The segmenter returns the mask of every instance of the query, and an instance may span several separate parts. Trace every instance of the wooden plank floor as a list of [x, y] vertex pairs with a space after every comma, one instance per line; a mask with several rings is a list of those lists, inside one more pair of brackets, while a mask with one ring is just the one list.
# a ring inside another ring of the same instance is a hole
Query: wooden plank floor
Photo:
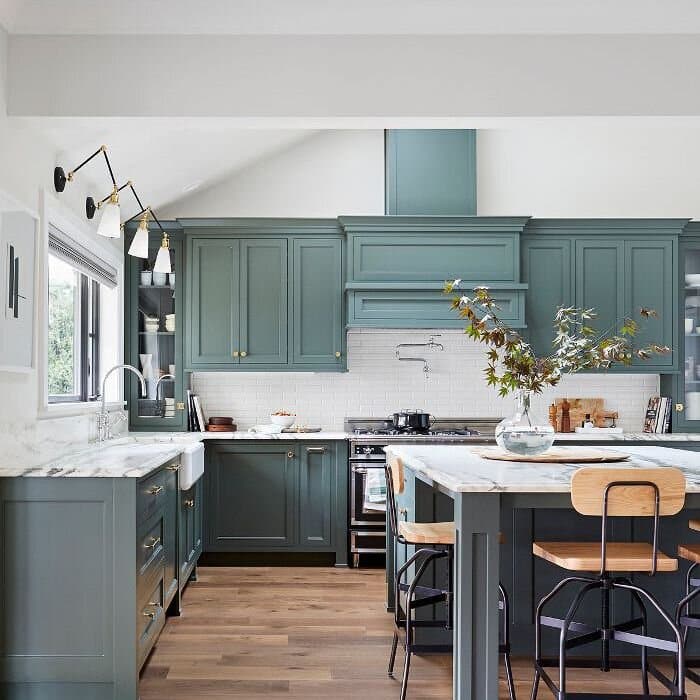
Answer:
[[[140, 700], [191, 700], [226, 697], [235, 700], [273, 698], [292, 700], [324, 698], [334, 700], [398, 700], [399, 681], [387, 677], [386, 670], [393, 620], [385, 611], [383, 571], [324, 568], [210, 568], [200, 568], [199, 581], [190, 585], [185, 593], [183, 617], [170, 618], [141, 677]], [[451, 699], [451, 656], [426, 656], [412, 661], [408, 700]], [[639, 692], [639, 673], [625, 671], [602, 675], [594, 671], [572, 671], [570, 689], [582, 692]], [[527, 659], [514, 660], [518, 698], [529, 698], [532, 670]], [[700, 699], [700, 689], [690, 684], [688, 698]], [[397, 659], [397, 679], [404, 659], [400, 649]], [[552, 698], [545, 688], [540, 688], [539, 699]], [[509, 697], [502, 680], [501, 699]]]

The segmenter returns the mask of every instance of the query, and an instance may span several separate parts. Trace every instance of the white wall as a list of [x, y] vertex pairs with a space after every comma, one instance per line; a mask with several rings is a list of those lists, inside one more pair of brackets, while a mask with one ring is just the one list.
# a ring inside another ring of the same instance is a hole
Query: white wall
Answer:
[[291, 217], [335, 217], [341, 214], [384, 214], [384, 140], [382, 130], [349, 131], [328, 131], [314, 135], [280, 152], [265, 158], [242, 170], [223, 182], [179, 200], [158, 212], [163, 218], [184, 217], [270, 216]]
[[[383, 417], [403, 408], [419, 408], [441, 417], [502, 417], [513, 413], [514, 399], [499, 399], [495, 390], [486, 386], [483, 377], [485, 351], [459, 331], [442, 331], [443, 352], [414, 350], [411, 356], [425, 356], [432, 369], [426, 379], [420, 363], [399, 362], [395, 356], [395, 345], [402, 342], [426, 342], [431, 331], [352, 330], [348, 335], [348, 373], [194, 373], [194, 390], [200, 394], [205, 415], [231, 415], [241, 430], [269, 420], [269, 414], [280, 409], [296, 412], [300, 423], [330, 429], [341, 429], [346, 416]], [[548, 405], [556, 395], [585, 398], [606, 397], [608, 408], [620, 412], [620, 424], [626, 431], [641, 431], [648, 398], [658, 392], [658, 377], [654, 375], [601, 375], [567, 376], [558, 387], [536, 398], [533, 404], [546, 422]]]
[[477, 151], [478, 156], [477, 212], [483, 215], [529, 215], [540, 217], [700, 217], [700, 129], [692, 127], [650, 127], [578, 122], [571, 124], [554, 122], [511, 129], [478, 130]]

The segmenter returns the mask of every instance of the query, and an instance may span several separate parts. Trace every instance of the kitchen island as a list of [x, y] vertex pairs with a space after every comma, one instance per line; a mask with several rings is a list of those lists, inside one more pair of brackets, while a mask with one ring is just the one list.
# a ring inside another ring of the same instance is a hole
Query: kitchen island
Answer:
[[[581, 465], [574, 462], [561, 464], [491, 461], [480, 456], [478, 447], [447, 445], [434, 446], [393, 444], [386, 448], [387, 456], [401, 459], [407, 472], [407, 487], [402, 506], [408, 509], [410, 519], [430, 520], [425, 509], [421, 512], [421, 491], [429, 491], [431, 504], [443, 494], [451, 499], [457, 535], [455, 548], [453, 694], [454, 700], [498, 700], [498, 634], [499, 626], [497, 582], [503, 578], [514, 602], [514, 625], [521, 619], [524, 629], [531, 629], [532, 601], [535, 597], [531, 548], [536, 522], [532, 512], [541, 511], [547, 515], [545, 521], [551, 532], [560, 529], [552, 509], [571, 511], [570, 477]], [[629, 467], [676, 466], [685, 473], [687, 484], [686, 509], [700, 509], [700, 455], [693, 452], [654, 446], [625, 446], [615, 448], [630, 456], [624, 465]], [[678, 539], [663, 539], [664, 532], [672, 531], [663, 519], [661, 549], [673, 555]], [[674, 531], [685, 539], [693, 539], [682, 526], [689, 516], [685, 512], [678, 522]], [[594, 528], [587, 526], [588, 538], [595, 541], [599, 526], [598, 519]], [[498, 536], [502, 531], [510, 544], [501, 553]], [[678, 600], [681, 587], [665, 593], [672, 600]], [[618, 537], [632, 535], [623, 528]], [[559, 539], [567, 539], [562, 531]]]

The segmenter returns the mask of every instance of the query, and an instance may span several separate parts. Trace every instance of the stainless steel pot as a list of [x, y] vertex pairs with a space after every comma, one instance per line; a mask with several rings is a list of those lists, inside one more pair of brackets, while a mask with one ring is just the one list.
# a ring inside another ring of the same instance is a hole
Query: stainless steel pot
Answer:
[[391, 418], [393, 428], [400, 430], [428, 431], [433, 423], [431, 414], [416, 410], [404, 410], [399, 412], [394, 413]]

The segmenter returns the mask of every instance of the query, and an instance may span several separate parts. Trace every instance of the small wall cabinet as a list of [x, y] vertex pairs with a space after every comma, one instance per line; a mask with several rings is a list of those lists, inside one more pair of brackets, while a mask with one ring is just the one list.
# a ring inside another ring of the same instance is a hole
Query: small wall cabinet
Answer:
[[347, 558], [347, 447], [345, 442], [259, 440], [255, 441], [208, 441], [206, 447], [207, 466], [205, 474], [207, 498], [205, 551], [219, 553], [326, 552], [335, 554], [337, 565], [346, 565]]

